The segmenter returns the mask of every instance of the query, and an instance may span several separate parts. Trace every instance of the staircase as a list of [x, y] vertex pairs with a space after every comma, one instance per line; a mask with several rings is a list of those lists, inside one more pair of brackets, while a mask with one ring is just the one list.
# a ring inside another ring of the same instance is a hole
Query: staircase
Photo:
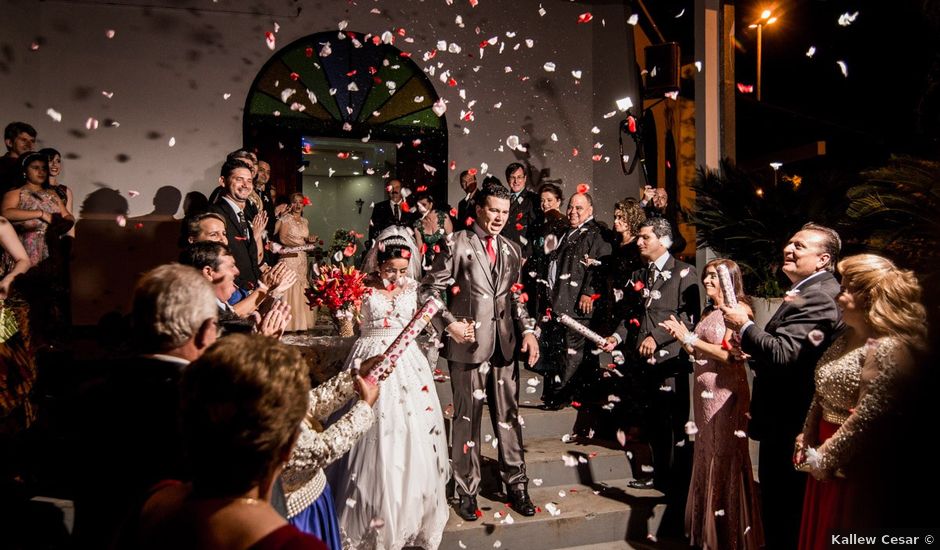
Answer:
[[[638, 490], [627, 487], [627, 482], [633, 478], [625, 452], [617, 442], [602, 441], [571, 435], [577, 422], [584, 420], [585, 413], [570, 407], [557, 411], [539, 410], [542, 378], [534, 373], [520, 368], [520, 410], [530, 495], [538, 510], [533, 517], [524, 517], [509, 508], [500, 486], [496, 449], [493, 445], [493, 433], [488, 411], [484, 408], [482, 451], [482, 482], [478, 503], [483, 516], [475, 522], [465, 522], [452, 508], [440, 548], [523, 550], [549, 549], [584, 550], [644, 548], [688, 548], [688, 542], [676, 539], [656, 541], [665, 506], [661, 501], [662, 494], [654, 490]], [[449, 433], [452, 411], [452, 393], [446, 360], [441, 359], [438, 366], [440, 370], [436, 387]]]

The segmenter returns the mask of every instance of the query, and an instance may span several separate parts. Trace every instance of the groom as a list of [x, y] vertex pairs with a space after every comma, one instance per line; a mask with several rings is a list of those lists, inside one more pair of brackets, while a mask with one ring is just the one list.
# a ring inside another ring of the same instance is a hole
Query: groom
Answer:
[[528, 317], [525, 306], [513, 291], [513, 286], [519, 282], [523, 260], [519, 246], [499, 234], [509, 219], [510, 192], [499, 184], [482, 188], [475, 196], [476, 221], [469, 229], [454, 233], [453, 240], [435, 259], [433, 269], [425, 276], [420, 290], [422, 297], [445, 294], [450, 297], [450, 305], [432, 320], [439, 332], [447, 330], [444, 354], [449, 362], [454, 398], [454, 407], [451, 456], [459, 501], [458, 514], [466, 521], [476, 521], [478, 512], [476, 497], [480, 482], [481, 421], [485, 394], [499, 449], [499, 468], [513, 508], [523, 516], [535, 515], [535, 508], [528, 494], [521, 428], [518, 418], [519, 370], [514, 357], [521, 338], [520, 351], [528, 354], [528, 364], [533, 365], [539, 357], [539, 348], [534, 332], [534, 321]]

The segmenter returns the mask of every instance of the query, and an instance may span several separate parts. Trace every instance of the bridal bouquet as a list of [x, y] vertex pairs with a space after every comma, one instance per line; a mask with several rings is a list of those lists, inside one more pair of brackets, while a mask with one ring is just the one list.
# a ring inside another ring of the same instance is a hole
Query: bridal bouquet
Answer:
[[363, 298], [371, 293], [371, 289], [362, 282], [367, 275], [350, 266], [334, 265], [327, 265], [320, 268], [318, 277], [305, 292], [309, 306], [314, 309], [323, 306], [327, 307], [339, 329], [340, 335], [345, 337], [353, 335], [353, 320], [358, 317]]

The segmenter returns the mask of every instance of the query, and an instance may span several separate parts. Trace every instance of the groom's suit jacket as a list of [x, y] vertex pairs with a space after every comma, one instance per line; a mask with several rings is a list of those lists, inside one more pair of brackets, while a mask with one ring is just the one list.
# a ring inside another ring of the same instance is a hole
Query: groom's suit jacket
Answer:
[[491, 269], [484, 242], [472, 228], [453, 233], [453, 242], [444, 247], [435, 258], [433, 266], [423, 280], [420, 290], [421, 297], [444, 294], [450, 302], [432, 321], [439, 332], [443, 333], [445, 328], [453, 322], [466, 319], [477, 323], [474, 343], [458, 344], [449, 338], [445, 338], [444, 357], [451, 361], [469, 364], [488, 362], [495, 352], [497, 339], [503, 359], [507, 362], [512, 361], [520, 334], [525, 330], [534, 328], [534, 321], [529, 318], [525, 305], [513, 297], [512, 286], [520, 281], [522, 257], [519, 245], [500, 235], [494, 238], [497, 260], [495, 269]]

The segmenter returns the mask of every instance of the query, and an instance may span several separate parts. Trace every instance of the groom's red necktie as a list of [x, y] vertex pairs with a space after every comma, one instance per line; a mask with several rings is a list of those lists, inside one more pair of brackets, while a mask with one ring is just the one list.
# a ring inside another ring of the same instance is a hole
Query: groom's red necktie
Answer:
[[487, 236], [486, 251], [492, 268], [496, 266], [497, 257], [493, 242], [494, 238], [493, 236]]

